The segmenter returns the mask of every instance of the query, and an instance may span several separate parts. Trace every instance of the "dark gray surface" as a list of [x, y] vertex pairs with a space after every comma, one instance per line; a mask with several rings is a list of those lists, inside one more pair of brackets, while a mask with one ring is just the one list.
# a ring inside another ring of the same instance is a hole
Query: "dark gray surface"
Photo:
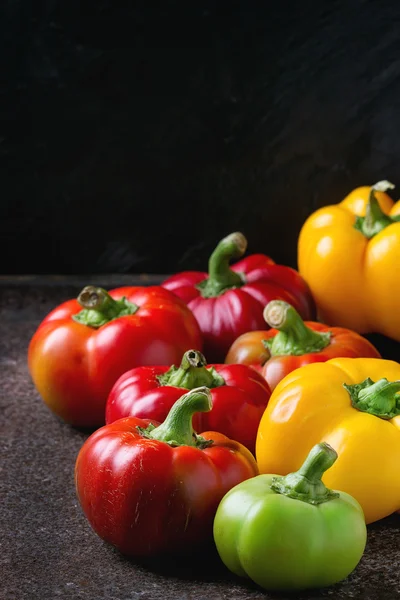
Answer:
[[[57, 598], [95, 600], [167, 600], [171, 599], [194, 600], [259, 600], [269, 598], [286, 599], [287, 595], [269, 595], [250, 584], [231, 576], [211, 549], [194, 559], [163, 559], [150, 565], [138, 565], [122, 557], [93, 533], [82, 514], [75, 495], [73, 473], [76, 456], [87, 434], [73, 429], [59, 421], [42, 403], [31, 382], [26, 363], [26, 354], [29, 340], [40, 320], [55, 305], [79, 291], [82, 281], [57, 279], [58, 284], [49, 287], [43, 279], [39, 280], [36, 292], [34, 279], [0, 281], [0, 369], [1, 449], [0, 492], [1, 501], [0, 542], [0, 600], [53, 600]], [[355, 572], [343, 583], [325, 590], [291, 596], [300, 600], [312, 598], [393, 600], [400, 597], [400, 516], [393, 516], [370, 527], [366, 552]], [[111, 284], [127, 283], [126, 277], [115, 277]]]

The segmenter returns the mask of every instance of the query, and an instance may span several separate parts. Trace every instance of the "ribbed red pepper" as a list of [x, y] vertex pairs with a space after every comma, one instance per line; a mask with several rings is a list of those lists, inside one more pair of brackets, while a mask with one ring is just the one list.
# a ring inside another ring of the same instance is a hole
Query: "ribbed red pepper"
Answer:
[[187, 393], [175, 403], [163, 424], [130, 416], [99, 429], [86, 440], [78, 455], [75, 468], [76, 491], [83, 511], [94, 531], [102, 538], [125, 554], [138, 557], [181, 551], [188, 552], [203, 542], [211, 540], [213, 520], [219, 503], [224, 495], [235, 485], [258, 474], [257, 464], [253, 456], [245, 447], [217, 432], [205, 432], [199, 435], [194, 432], [191, 421], [194, 413], [209, 411], [212, 405], [211, 394], [207, 388], [201, 387]]
[[103, 425], [105, 421], [104, 411], [107, 397], [113, 385], [120, 376], [130, 368], [140, 365], [163, 364], [180, 360], [183, 352], [194, 346], [201, 348], [202, 341], [197, 321], [186, 305], [169, 291], [159, 286], [118, 288], [108, 292], [88, 285], [77, 298], [65, 302], [53, 310], [40, 324], [29, 345], [28, 360], [30, 372], [35, 385], [47, 406], [66, 422], [78, 427], [94, 427]]
[[265, 305], [273, 299], [283, 300], [293, 305], [304, 319], [311, 319], [315, 317], [315, 305], [307, 284], [296, 270], [289, 267], [275, 264], [273, 260], [264, 254], [253, 254], [229, 267], [230, 260], [241, 257], [246, 251], [247, 241], [242, 233], [237, 232], [226, 237], [218, 245], [209, 259], [209, 272], [189, 271], [173, 275], [163, 282], [163, 287], [169, 289], [186, 302], [198, 321], [204, 340], [204, 352], [210, 362], [223, 362], [230, 346], [240, 334], [265, 327], [263, 312]]
[[120, 377], [110, 392], [106, 406], [106, 424], [111, 423], [121, 418], [129, 416], [164, 421], [174, 403], [189, 389], [193, 389], [203, 385], [207, 386], [211, 391], [213, 407], [211, 411], [204, 413], [196, 413], [193, 418], [193, 426], [196, 431], [214, 430], [220, 432], [241, 443], [253, 452], [259, 423], [272, 393], [265, 379], [248, 366], [237, 364], [226, 365], [222, 364], [207, 365], [205, 357], [199, 351], [191, 350], [184, 354], [179, 367], [159, 366], [138, 367], [129, 371]]

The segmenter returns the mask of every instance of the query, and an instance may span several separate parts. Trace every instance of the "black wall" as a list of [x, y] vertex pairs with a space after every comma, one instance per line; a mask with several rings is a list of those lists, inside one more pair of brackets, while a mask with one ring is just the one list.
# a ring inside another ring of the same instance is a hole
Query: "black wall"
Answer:
[[161, 3], [107, 0], [50, 0], [39, 2], [11, 0], [0, 4], [1, 81], [0, 94], [0, 273], [167, 272], [189, 268], [204, 268], [209, 253], [220, 237], [240, 228], [249, 238], [249, 251], [266, 252], [279, 262], [296, 266], [296, 237], [305, 218], [316, 207], [341, 200], [353, 187], [386, 178], [400, 185], [400, 4], [394, 1], [264, 2], [234, 2], [228, 10], [206, 2]]

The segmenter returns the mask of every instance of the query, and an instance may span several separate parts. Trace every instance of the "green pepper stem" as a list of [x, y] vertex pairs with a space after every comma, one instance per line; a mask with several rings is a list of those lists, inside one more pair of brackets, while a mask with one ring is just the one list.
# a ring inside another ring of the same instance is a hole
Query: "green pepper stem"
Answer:
[[209, 412], [212, 408], [212, 399], [210, 390], [203, 386], [190, 391], [179, 398], [172, 407], [165, 420], [162, 424], [156, 427], [150, 426], [146, 429], [138, 428], [140, 432], [144, 437], [164, 442], [172, 446], [180, 446], [184, 445], [202, 448], [206, 447], [212, 444], [212, 440], [206, 440], [196, 434], [193, 428], [192, 421], [193, 415], [197, 412]]
[[198, 284], [197, 287], [200, 291], [203, 297], [215, 297], [221, 295], [228, 289], [240, 287], [245, 284], [244, 276], [233, 271], [229, 265], [231, 259], [240, 258], [245, 253], [247, 246], [247, 241], [244, 235], [239, 232], [235, 232], [221, 240], [213, 252], [209, 260], [209, 265], [208, 278]]
[[130, 302], [124, 297], [119, 300], [113, 299], [107, 291], [101, 288], [93, 286], [86, 286], [80, 293], [77, 299], [78, 303], [82, 306], [82, 310], [77, 314], [72, 317], [75, 321], [90, 327], [97, 328], [115, 319], [120, 317], [134, 314], [140, 307]]
[[373, 237], [389, 225], [399, 220], [399, 217], [391, 217], [384, 213], [381, 208], [375, 194], [375, 191], [380, 191], [384, 192], [395, 187], [392, 183], [385, 180], [379, 182], [371, 187], [369, 201], [366, 207], [365, 217], [357, 217], [354, 227], [369, 239]]
[[279, 330], [279, 333], [272, 338], [263, 341], [264, 346], [269, 350], [271, 356], [277, 356], [290, 355], [299, 356], [308, 353], [312, 353], [319, 352], [330, 344], [331, 332], [318, 332], [313, 330], [305, 324], [298, 312], [289, 304], [283, 301], [277, 300], [273, 300], [265, 307], [263, 315], [265, 320], [270, 327]]
[[288, 497], [306, 502], [313, 505], [317, 505], [333, 499], [339, 497], [339, 493], [333, 491], [326, 487], [321, 480], [324, 473], [333, 465], [337, 458], [337, 452], [328, 444], [324, 442], [314, 446], [311, 450], [303, 464], [298, 471], [289, 474], [283, 477], [276, 476], [272, 479], [271, 488], [277, 493], [282, 494]]
[[386, 420], [391, 419], [400, 414], [400, 381], [389, 382], [385, 377], [374, 383], [369, 377], [360, 384], [349, 385], [343, 384], [350, 396], [353, 407], [359, 410]]
[[189, 389], [193, 389], [201, 386], [205, 386], [209, 388], [219, 387], [225, 385], [225, 381], [217, 372], [213, 367], [206, 368], [207, 363], [203, 354], [196, 350], [190, 350], [184, 353], [180, 366], [178, 368], [173, 365], [166, 373], [158, 377], [160, 384], [164, 386], [174, 386]]

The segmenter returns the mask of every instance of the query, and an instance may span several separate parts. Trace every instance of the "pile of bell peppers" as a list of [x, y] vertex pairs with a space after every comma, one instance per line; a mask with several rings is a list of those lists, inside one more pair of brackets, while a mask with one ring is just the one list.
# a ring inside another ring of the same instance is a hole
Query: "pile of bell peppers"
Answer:
[[223, 564], [235, 574], [250, 579], [267, 590], [299, 590], [328, 586], [347, 578], [361, 560], [367, 541], [367, 525], [400, 510], [400, 364], [383, 358], [364, 333], [379, 332], [400, 341], [400, 316], [390, 282], [400, 272], [400, 203], [394, 204], [386, 192], [392, 184], [381, 182], [370, 188], [358, 188], [337, 206], [321, 208], [308, 218], [299, 235], [299, 272], [258, 253], [244, 257], [248, 242], [242, 233], [236, 232], [220, 240], [209, 260], [208, 272], [189, 271], [172, 275], [159, 286], [125, 287], [108, 291], [88, 284], [78, 295], [55, 308], [39, 325], [28, 348], [28, 364], [34, 385], [45, 404], [61, 422], [89, 430], [75, 461], [75, 487], [80, 506], [91, 527], [102, 539], [133, 559], [188, 551], [213, 541]]

